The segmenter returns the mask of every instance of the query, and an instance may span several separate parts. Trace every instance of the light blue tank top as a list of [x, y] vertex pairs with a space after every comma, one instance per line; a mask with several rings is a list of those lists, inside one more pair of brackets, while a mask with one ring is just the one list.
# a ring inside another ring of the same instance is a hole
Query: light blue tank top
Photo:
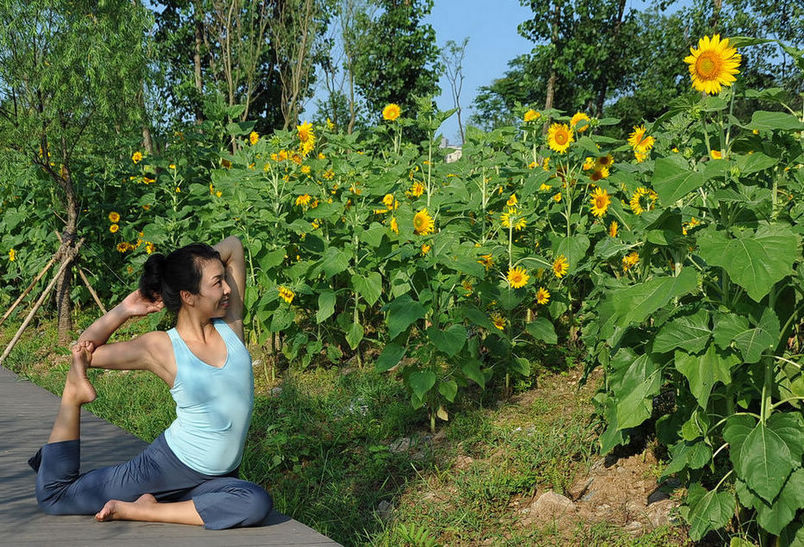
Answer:
[[228, 354], [225, 363], [220, 369], [207, 364], [193, 354], [174, 328], [167, 331], [172, 343], [176, 364], [176, 375], [173, 387], [170, 391], [176, 403], [176, 419], [165, 432], [165, 438], [169, 447], [184, 464], [198, 472], [210, 475], [223, 475], [235, 469], [240, 463], [253, 408], [254, 388], [251, 356], [243, 343], [223, 320], [214, 319], [213, 324], [225, 343]]

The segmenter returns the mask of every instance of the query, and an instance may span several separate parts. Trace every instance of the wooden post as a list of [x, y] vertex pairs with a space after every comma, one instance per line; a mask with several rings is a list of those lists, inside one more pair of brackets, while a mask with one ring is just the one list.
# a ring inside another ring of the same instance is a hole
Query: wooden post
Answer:
[[1, 326], [19, 304], [28, 294], [60, 256], [63, 249], [63, 247], [56, 252], [47, 264], [34, 279], [31, 283], [5, 313], [1, 319], [0, 317], [0, 324]]
[[79, 275], [93, 298], [101, 310], [104, 315], [108, 312], [107, 311], [91, 285], [88, 279], [81, 268], [79, 266], [78, 271]]

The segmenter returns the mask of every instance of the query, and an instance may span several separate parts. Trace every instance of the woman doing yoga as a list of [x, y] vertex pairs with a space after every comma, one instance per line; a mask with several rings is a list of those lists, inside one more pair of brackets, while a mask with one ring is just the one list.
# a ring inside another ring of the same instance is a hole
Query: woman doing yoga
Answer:
[[[63, 392], [60, 408], [48, 441], [29, 462], [36, 472], [36, 497], [41, 510], [51, 514], [94, 514], [97, 520], [132, 520], [202, 525], [213, 530], [260, 524], [272, 509], [272, 499], [260, 486], [237, 478], [253, 404], [253, 377], [250, 356], [243, 342], [243, 298], [245, 287], [245, 270], [242, 244], [231, 236], [212, 247], [202, 244], [189, 245], [164, 256], [156, 253], [147, 259], [139, 288], [86, 329], [72, 349], [72, 361]], [[177, 419], [150, 446], [129, 462], [80, 474], [80, 407], [97, 398], [86, 372], [88, 367], [149, 370], [166, 382], [176, 403]], [[166, 332], [153, 331], [128, 341], [106, 344], [109, 337], [128, 319], [161, 310], [163, 306], [176, 313], [176, 327]]]

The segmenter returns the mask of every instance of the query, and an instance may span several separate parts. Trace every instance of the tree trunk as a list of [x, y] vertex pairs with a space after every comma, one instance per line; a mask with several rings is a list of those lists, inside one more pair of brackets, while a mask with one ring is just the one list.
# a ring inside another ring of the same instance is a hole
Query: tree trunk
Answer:
[[[603, 74], [598, 93], [595, 108], [595, 117], [602, 117], [603, 107], [606, 96], [608, 84], [608, 78]], [[610, 43], [615, 46], [616, 46], [618, 36], [622, 25], [626, 0], [620, 0], [618, 7], [618, 16], [612, 34]], [[607, 48], [610, 55], [611, 51], [611, 48]]]
[[716, 33], [719, 23], [720, 14], [722, 7], [722, 0], [713, 0], [713, 4], [714, 8], [712, 17], [710, 21], [710, 26], [712, 33]]
[[[75, 246], [77, 239], [76, 232], [79, 208], [72, 183], [70, 169], [65, 164], [60, 171], [61, 185], [65, 193], [66, 223], [62, 239], [68, 246], [62, 259], [62, 263], [67, 262], [68, 264], [74, 260], [74, 255], [68, 251]], [[72, 303], [70, 297], [73, 277], [71, 267], [67, 266], [56, 284], [56, 300], [58, 320], [58, 338], [60, 344], [67, 344], [70, 340], [70, 332], [72, 328]]]
[[201, 51], [203, 31], [203, 11], [200, 6], [198, 0], [194, 4], [194, 15], [195, 19], [194, 32], [194, 52], [193, 56], [195, 87], [198, 94], [198, 101], [195, 106], [195, 121], [197, 125], [203, 122], [203, 113], [201, 105], [201, 101], [203, 96], [202, 68], [201, 61]]
[[[555, 58], [551, 62], [550, 76], [547, 83], [545, 105], [545, 111], [553, 108], [554, 97], [557, 77], [555, 66]], [[558, 26], [560, 14], [560, 7], [556, 0], [556, 3], [554, 7], [554, 13], [551, 42], [554, 47], [554, 56], [558, 41]], [[543, 127], [543, 133], [547, 134], [550, 123], [550, 117], [548, 113], [545, 120], [545, 123]]]

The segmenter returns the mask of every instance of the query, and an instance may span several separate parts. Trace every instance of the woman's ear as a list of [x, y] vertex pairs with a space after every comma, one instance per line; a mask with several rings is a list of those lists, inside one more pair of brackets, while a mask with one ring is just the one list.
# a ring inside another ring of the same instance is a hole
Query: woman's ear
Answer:
[[195, 295], [186, 290], [180, 290], [180, 297], [182, 301], [182, 305], [186, 306], [193, 307], [195, 302]]

